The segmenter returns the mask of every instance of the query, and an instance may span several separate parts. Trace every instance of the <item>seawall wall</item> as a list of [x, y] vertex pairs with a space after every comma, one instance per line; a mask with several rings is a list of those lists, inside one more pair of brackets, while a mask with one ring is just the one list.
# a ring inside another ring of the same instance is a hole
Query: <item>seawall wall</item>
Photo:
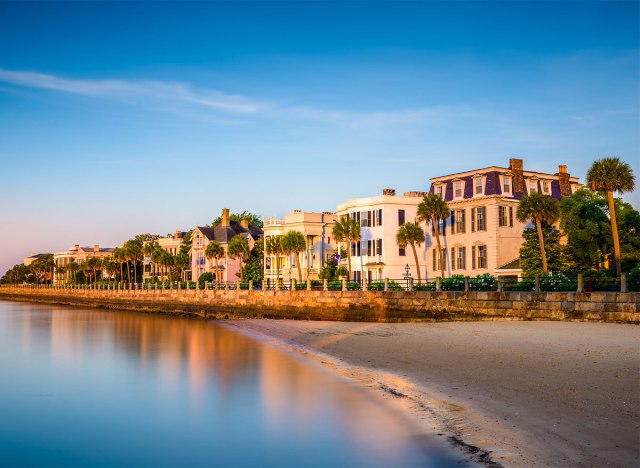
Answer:
[[553, 320], [640, 323], [640, 293], [586, 292], [474, 292], [339, 291], [175, 290], [116, 290], [6, 287], [0, 288], [0, 299], [5, 299], [178, 314], [217, 318], [267, 318], [381, 322], [455, 320]]

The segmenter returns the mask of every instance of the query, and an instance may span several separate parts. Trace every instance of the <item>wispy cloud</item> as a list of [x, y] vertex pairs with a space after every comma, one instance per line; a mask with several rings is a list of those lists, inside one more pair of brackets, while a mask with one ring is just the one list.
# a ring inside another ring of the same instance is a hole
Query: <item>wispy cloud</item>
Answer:
[[230, 94], [214, 89], [197, 88], [184, 83], [147, 80], [95, 79], [73, 79], [29, 71], [14, 71], [0, 68], [0, 83], [108, 99], [130, 99], [134, 98], [151, 100], [157, 103], [174, 102], [228, 114], [254, 116], [276, 119], [288, 119], [312, 121], [352, 128], [393, 126], [397, 125], [438, 123], [450, 119], [468, 116], [474, 113], [472, 109], [460, 106], [440, 106], [367, 112], [306, 106], [289, 106], [244, 96]]

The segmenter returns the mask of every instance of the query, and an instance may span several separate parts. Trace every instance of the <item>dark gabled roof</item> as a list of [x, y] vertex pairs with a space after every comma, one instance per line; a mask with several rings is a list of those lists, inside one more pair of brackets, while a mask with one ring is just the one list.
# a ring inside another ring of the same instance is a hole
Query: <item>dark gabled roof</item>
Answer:
[[38, 258], [44, 255], [45, 255], [47, 254], [40, 253], [39, 254], [35, 254], [28, 257], [26, 258]]
[[230, 226], [223, 226], [219, 225], [213, 228], [209, 227], [203, 227], [199, 226], [195, 228], [200, 230], [207, 239], [216, 241], [220, 243], [227, 243], [236, 235], [242, 235], [245, 237], [252, 237], [255, 241], [263, 236], [263, 231], [261, 228], [252, 225], [245, 229], [239, 222], [231, 221]]
[[515, 259], [514, 259], [499, 267], [498, 270], [510, 270], [521, 269], [521, 261], [519, 257]]

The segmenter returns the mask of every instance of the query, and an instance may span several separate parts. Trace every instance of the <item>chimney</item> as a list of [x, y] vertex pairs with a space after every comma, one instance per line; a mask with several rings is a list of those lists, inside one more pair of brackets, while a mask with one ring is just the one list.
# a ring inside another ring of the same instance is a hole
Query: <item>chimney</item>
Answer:
[[516, 158], [511, 158], [509, 161], [509, 168], [511, 172], [513, 177], [512, 181], [513, 193], [524, 193], [524, 187], [523, 164], [523, 160]]
[[558, 177], [560, 189], [560, 193], [562, 197], [570, 196], [571, 194], [570, 175], [567, 171], [567, 165], [559, 165], [558, 167], [559, 171], [557, 175]]
[[397, 190], [393, 189], [385, 188], [387, 189], [383, 189], [383, 195], [391, 196], [395, 196]]
[[226, 227], [230, 226], [229, 209], [227, 208], [223, 208], [222, 211], [222, 218], [221, 225], [222, 227]]
[[93, 249], [94, 252], [99, 252], [100, 248], [99, 250], [99, 246], [98, 244], [94, 244]]
[[174, 239], [177, 239], [181, 238], [181, 234], [182, 234], [180, 230], [176, 230], [174, 234]]
[[242, 219], [240, 222], [241, 226], [246, 229], [248, 229], [249, 225], [249, 220], [247, 219]]
[[79, 246], [80, 248], [79, 244], [75, 244], [74, 247], [74, 248], [76, 251], [79, 250]]

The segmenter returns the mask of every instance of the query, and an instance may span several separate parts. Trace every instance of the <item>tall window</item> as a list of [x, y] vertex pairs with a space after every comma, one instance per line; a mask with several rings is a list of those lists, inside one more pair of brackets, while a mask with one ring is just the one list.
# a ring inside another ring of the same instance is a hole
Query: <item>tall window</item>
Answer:
[[503, 193], [507, 194], [511, 193], [511, 177], [505, 176], [504, 175], [503, 182]]
[[444, 198], [443, 195], [443, 185], [440, 185], [436, 186], [436, 196], [437, 194], [440, 198]]
[[478, 256], [477, 261], [478, 269], [486, 269], [487, 267], [487, 247], [484, 245], [479, 245], [478, 248]]
[[498, 206], [498, 216], [499, 226], [502, 227], [507, 226], [507, 211], [506, 207], [502, 206]]
[[480, 207], [476, 208], [476, 230], [479, 231], [486, 231], [486, 207]]
[[[440, 252], [438, 252], [437, 248], [432, 249], [433, 255], [433, 271], [435, 272], [441, 270], [441, 257]], [[442, 253], [442, 257], [444, 257], [444, 266], [446, 269], [446, 264], [447, 250], [443, 248]]]
[[550, 183], [548, 180], [544, 180], [542, 183], [543, 193], [546, 194], [550, 194]]
[[398, 225], [401, 226], [405, 224], [405, 210], [403, 209], [399, 209], [398, 212]]
[[530, 195], [532, 193], [537, 192], [537, 181], [535, 180], [530, 180], [529, 183], [529, 191]]
[[458, 233], [465, 233], [466, 229], [465, 222], [465, 209], [455, 210], [455, 232]]
[[510, 206], [509, 209], [509, 226], [512, 227], [513, 227], [513, 207]]
[[361, 213], [361, 226], [364, 227], [370, 227], [370, 218], [369, 216], [370, 212], [364, 211], [362, 212]]
[[451, 256], [450, 258], [452, 259], [451, 266], [451, 270], [455, 270], [456, 268], [456, 260], [455, 249], [453, 246], [451, 249]]
[[381, 226], [382, 224], [382, 209], [379, 209], [374, 212], [375, 214], [375, 219], [374, 226]]
[[376, 242], [376, 254], [378, 255], [382, 255], [382, 239], [377, 239]]
[[399, 247], [398, 255], [402, 257], [405, 256], [406, 256], [406, 249], [401, 247]]
[[474, 179], [475, 193], [477, 195], [483, 194], [483, 179], [480, 177], [478, 177]]
[[454, 182], [454, 188], [455, 198], [462, 198], [463, 193], [462, 186], [463, 188], [463, 184], [462, 181], [458, 181]]
[[464, 247], [459, 247], [457, 250], [457, 269], [462, 270], [466, 269], [466, 248]]

